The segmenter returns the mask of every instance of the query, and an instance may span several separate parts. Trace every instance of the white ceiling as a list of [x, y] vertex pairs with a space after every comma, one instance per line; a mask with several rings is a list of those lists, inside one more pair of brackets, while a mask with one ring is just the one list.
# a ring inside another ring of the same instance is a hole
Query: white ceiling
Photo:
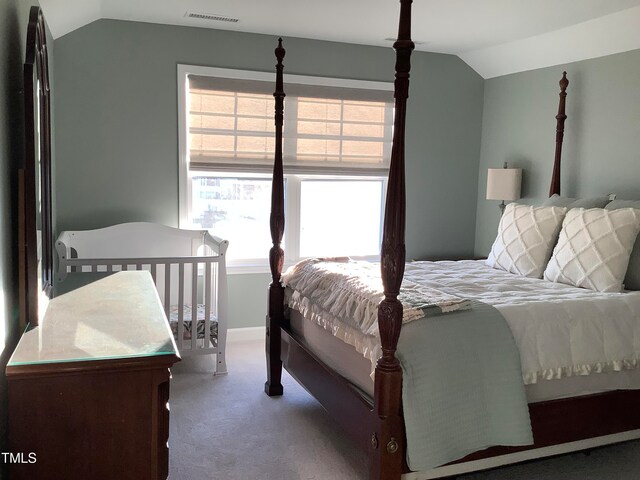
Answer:
[[[413, 39], [418, 43], [416, 50], [456, 54], [485, 78], [554, 65], [640, 48], [640, 0], [415, 0], [413, 6]], [[399, 4], [396, 0], [39, 0], [55, 39], [94, 21], [104, 18], [221, 29], [318, 39], [370, 45], [389, 46], [392, 42], [385, 39], [396, 35]], [[186, 11], [239, 18], [238, 23], [231, 23], [185, 18]]]

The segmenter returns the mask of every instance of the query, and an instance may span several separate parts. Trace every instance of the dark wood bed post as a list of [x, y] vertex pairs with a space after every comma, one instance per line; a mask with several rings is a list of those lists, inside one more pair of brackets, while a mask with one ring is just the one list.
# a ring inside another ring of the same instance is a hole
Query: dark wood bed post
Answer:
[[280, 328], [284, 319], [284, 289], [280, 282], [284, 257], [284, 252], [281, 246], [285, 223], [284, 206], [284, 183], [282, 149], [282, 137], [284, 112], [283, 61], [285, 50], [282, 46], [282, 39], [278, 38], [278, 46], [275, 50], [277, 60], [276, 71], [275, 108], [275, 157], [272, 181], [272, 190], [270, 224], [271, 237], [273, 245], [269, 254], [269, 261], [272, 278], [268, 295], [268, 312], [266, 330], [266, 345], [267, 379], [265, 386], [265, 393], [270, 396], [283, 395], [283, 388], [281, 382], [282, 367], [281, 354], [281, 332]]
[[559, 102], [558, 113], [556, 116], [557, 123], [556, 134], [556, 143], [555, 156], [549, 196], [556, 194], [560, 195], [561, 187], [560, 177], [561, 169], [561, 162], [562, 148], [564, 133], [564, 124], [567, 117], [565, 113], [565, 107], [567, 94], [566, 92], [569, 82], [566, 76], [566, 71], [565, 71], [562, 78], [559, 83], [561, 91], [559, 95], [560, 99]]
[[375, 371], [374, 404], [374, 425], [378, 425], [371, 438], [370, 478], [377, 480], [400, 479], [405, 453], [404, 424], [401, 405], [402, 371], [395, 354], [402, 325], [403, 307], [397, 297], [402, 283], [405, 265], [405, 219], [406, 215], [404, 146], [406, 107], [409, 88], [410, 57], [414, 47], [411, 37], [411, 0], [400, 0], [401, 5], [398, 38], [394, 45], [396, 51], [395, 104], [394, 133], [386, 201], [381, 254], [381, 273], [385, 296], [378, 307], [378, 323], [383, 355], [378, 360]]

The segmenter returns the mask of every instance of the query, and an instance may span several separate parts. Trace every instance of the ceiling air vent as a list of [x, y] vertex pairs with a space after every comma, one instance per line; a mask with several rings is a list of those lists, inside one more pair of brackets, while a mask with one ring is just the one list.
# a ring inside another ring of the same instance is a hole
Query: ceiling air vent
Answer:
[[184, 17], [205, 20], [225, 22], [236, 23], [240, 20], [236, 18], [227, 17], [215, 14], [209, 14], [193, 12], [186, 12]]

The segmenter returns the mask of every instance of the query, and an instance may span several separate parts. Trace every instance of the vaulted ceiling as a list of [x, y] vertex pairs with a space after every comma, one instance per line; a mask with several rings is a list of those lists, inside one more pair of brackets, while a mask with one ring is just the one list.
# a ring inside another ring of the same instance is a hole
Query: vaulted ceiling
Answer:
[[[456, 54], [485, 78], [591, 58], [640, 48], [640, 0], [415, 0], [413, 6], [413, 34], [417, 50]], [[231, 30], [382, 46], [390, 46], [395, 35], [399, 5], [395, 0], [102, 0], [39, 0], [55, 39], [101, 18]], [[189, 18], [187, 12], [214, 15], [238, 19], [236, 23]]]

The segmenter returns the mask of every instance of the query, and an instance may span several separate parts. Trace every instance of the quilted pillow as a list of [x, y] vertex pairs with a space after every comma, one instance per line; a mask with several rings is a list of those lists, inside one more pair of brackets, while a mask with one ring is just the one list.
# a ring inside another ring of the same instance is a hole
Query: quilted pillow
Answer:
[[556, 247], [544, 273], [544, 278], [551, 281], [568, 284], [603, 292], [617, 292], [621, 291], [631, 252], [640, 230], [640, 210], [630, 208], [614, 210], [598, 209], [580, 209], [570, 209], [565, 218]]
[[486, 262], [488, 266], [528, 277], [541, 278], [556, 241], [566, 212], [566, 208], [556, 207], [540, 207], [521, 205], [510, 203], [506, 207], [498, 228], [498, 233]]
[[[628, 267], [624, 281], [624, 288], [631, 290], [640, 290], [640, 236], [639, 234], [632, 251]], [[605, 209], [610, 210], [615, 210], [621, 208], [631, 208], [640, 209], [640, 200], [633, 201], [631, 200], [614, 200], [606, 205]]]
[[552, 206], [565, 207], [569, 209], [576, 208], [604, 208], [610, 201], [609, 196], [596, 197], [579, 199], [568, 197], [564, 197], [554, 194], [542, 203], [543, 206]]

